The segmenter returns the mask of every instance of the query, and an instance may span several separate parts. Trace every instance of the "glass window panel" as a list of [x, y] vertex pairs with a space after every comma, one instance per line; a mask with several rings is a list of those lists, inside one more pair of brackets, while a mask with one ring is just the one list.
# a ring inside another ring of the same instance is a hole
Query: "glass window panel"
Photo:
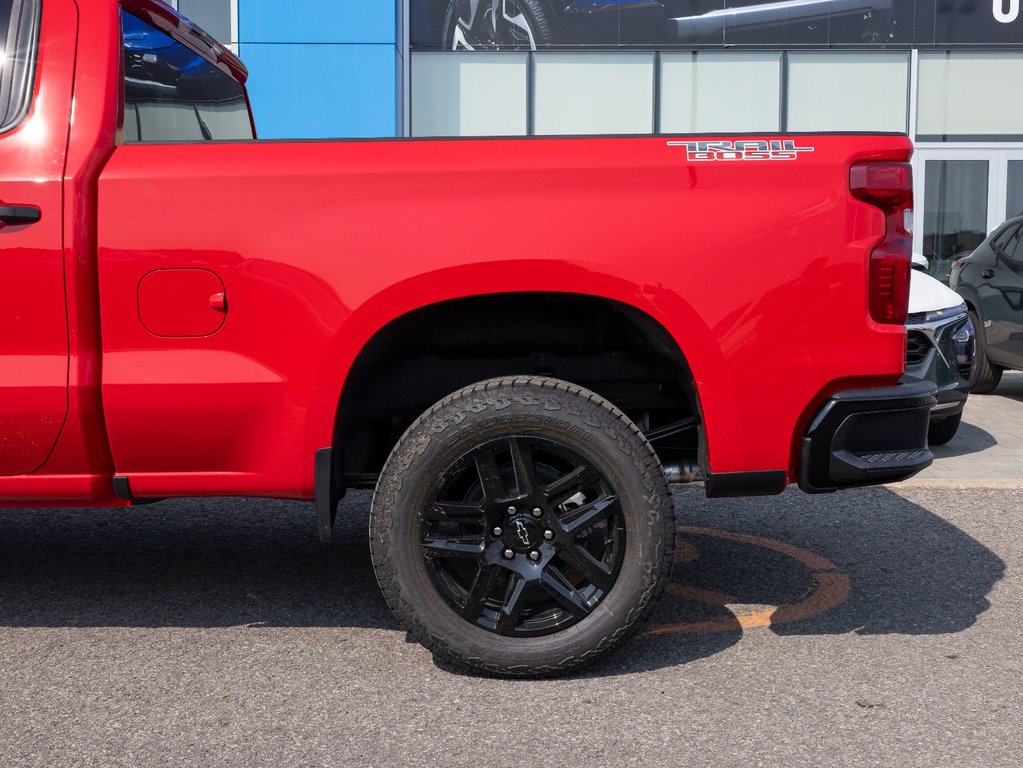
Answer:
[[125, 105], [124, 128], [125, 133], [124, 140], [127, 142], [137, 142], [140, 140], [138, 106], [132, 102]]
[[1023, 236], [1016, 238], [1012, 252], [1008, 254], [1010, 260], [1023, 265]]
[[126, 12], [122, 12], [125, 82], [125, 121], [135, 120], [135, 127], [126, 126], [126, 140], [150, 142], [253, 139], [253, 134], [244, 87], [227, 73], [176, 40], [144, 21]]
[[1017, 216], [1023, 215], [1023, 160], [1009, 160], [1008, 165], [1007, 194], [1007, 203], [1006, 218], [1013, 218]]
[[653, 130], [654, 72], [654, 55], [650, 53], [572, 53], [536, 53], [535, 66], [535, 133], [541, 135], [568, 134], [650, 134]]
[[909, 56], [905, 53], [852, 53], [819, 51], [815, 52], [791, 52], [789, 56], [788, 127], [790, 131], [880, 131], [907, 132], [909, 73]]
[[989, 165], [987, 160], [928, 160], [925, 165], [925, 187], [923, 252], [930, 260], [930, 272], [947, 283], [952, 261], [971, 252], [986, 238]]
[[39, 0], [0, 0], [0, 131], [8, 130], [18, 124], [28, 110], [32, 87], [32, 76], [38, 45]]
[[217, 40], [224, 43], [233, 43], [231, 32], [231, 4], [233, 0], [178, 0], [177, 6], [181, 14], [193, 21]]
[[1004, 252], [1009, 241], [1017, 237], [1020, 228], [1019, 225], [1005, 227], [993, 240], [991, 244], [993, 248]]
[[152, 143], [183, 140], [190, 141], [202, 141], [204, 138], [197, 114], [193, 106], [185, 102], [169, 101], [164, 102], [152, 101], [139, 101], [134, 104], [137, 111], [139, 129], [139, 140]]
[[525, 135], [527, 131], [527, 55], [523, 53], [417, 53], [412, 56], [411, 87], [411, 119], [413, 136], [504, 136]]
[[1023, 240], [1020, 233], [1023, 233], [1023, 228], [1017, 227], [1011, 236], [1001, 249], [1004, 255], [1008, 258], [1016, 261], [1021, 254], [1020, 244]]
[[778, 131], [780, 127], [781, 52], [703, 52], [697, 53], [664, 53], [661, 58], [661, 131], [667, 133]]
[[196, 103], [195, 108], [198, 116], [214, 138], [235, 136], [251, 138], [251, 120], [247, 104], [243, 101], [234, 100], [222, 102], [213, 101]]
[[974, 53], [970, 52], [935, 53], [921, 52], [919, 66], [918, 103], [918, 137], [933, 140], [943, 140], [950, 136], [971, 137], [1023, 135], [1023, 99], [1007, 97], [1013, 84], [1023, 83], [1023, 52]]

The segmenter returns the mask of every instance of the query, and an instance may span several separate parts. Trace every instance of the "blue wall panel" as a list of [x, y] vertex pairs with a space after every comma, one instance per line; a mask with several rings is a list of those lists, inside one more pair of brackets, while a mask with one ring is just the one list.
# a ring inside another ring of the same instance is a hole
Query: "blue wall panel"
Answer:
[[239, 16], [240, 38], [243, 42], [294, 43], [388, 43], [395, 45], [397, 38], [397, 3], [402, 0], [239, 0]]
[[279, 44], [249, 43], [242, 40], [239, 53], [251, 73], [248, 83], [258, 133], [261, 138], [393, 137], [396, 133], [397, 85], [396, 49], [394, 45], [334, 44]]
[[238, 0], [240, 54], [250, 71], [249, 87], [259, 135], [264, 138], [390, 137], [396, 135], [397, 105], [400, 94], [399, 58], [397, 28], [399, 0]]

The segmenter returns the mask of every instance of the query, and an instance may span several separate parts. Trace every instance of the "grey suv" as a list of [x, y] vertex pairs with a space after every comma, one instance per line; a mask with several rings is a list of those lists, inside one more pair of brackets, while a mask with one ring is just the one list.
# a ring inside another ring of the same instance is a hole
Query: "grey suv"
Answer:
[[976, 329], [976, 348], [971, 380], [971, 392], [979, 394], [990, 393], [999, 383], [1003, 370], [1007, 368], [1023, 370], [1023, 215], [1003, 223], [968, 256], [953, 262], [949, 285], [964, 298]]

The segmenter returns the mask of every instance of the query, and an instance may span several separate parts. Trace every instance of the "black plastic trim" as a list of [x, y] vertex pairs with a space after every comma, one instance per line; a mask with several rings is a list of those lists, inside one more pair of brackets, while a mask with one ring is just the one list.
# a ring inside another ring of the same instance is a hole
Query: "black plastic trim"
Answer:
[[130, 484], [127, 476], [118, 476], [114, 475], [112, 479], [113, 492], [120, 499], [131, 502], [133, 499], [130, 489]]
[[317, 451], [315, 455], [315, 479], [314, 483], [315, 501], [319, 540], [325, 544], [330, 544], [332, 540], [332, 532], [336, 517], [339, 495], [334, 477], [334, 448], [324, 448]]
[[41, 221], [41, 213], [40, 209], [33, 206], [0, 206], [0, 222], [11, 226], [31, 224]]
[[360, 473], [356, 474], [345, 474], [343, 477], [343, 484], [345, 488], [371, 490], [375, 488], [379, 478], [379, 475], [375, 473]]
[[955, 402], [951, 402], [939, 405], [940, 410], [936, 409], [932, 411], [930, 418], [931, 423], [934, 424], [941, 422], [953, 417], [960, 416], [963, 412], [966, 400]]
[[787, 484], [787, 474], [785, 470], [766, 470], [764, 471], [737, 472], [710, 474], [705, 483], [705, 492], [707, 497], [714, 498], [756, 496], [777, 495], [783, 492]]
[[[968, 382], [955, 387], [946, 389], [939, 389], [936, 395], [938, 406], [954, 404], [958, 405], [960, 412], [967, 401], [969, 394]], [[953, 412], [952, 408], [939, 410], [939, 413], [945, 414]]]
[[897, 386], [842, 391], [831, 396], [812, 421], [802, 442], [799, 486], [805, 491], [812, 493], [892, 482], [908, 478], [930, 465], [934, 458], [928, 446], [927, 435], [931, 410], [937, 402], [935, 383], [905, 376]]

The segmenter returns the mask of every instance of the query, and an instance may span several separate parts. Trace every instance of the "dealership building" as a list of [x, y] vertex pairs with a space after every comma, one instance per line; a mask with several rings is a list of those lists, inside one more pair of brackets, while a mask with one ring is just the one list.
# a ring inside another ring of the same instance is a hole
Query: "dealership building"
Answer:
[[916, 141], [917, 207], [914, 247], [932, 258], [932, 270], [943, 278], [953, 257], [976, 246], [1000, 222], [1023, 211], [1023, 17], [1018, 0], [403, 0], [176, 0], [177, 8], [237, 51], [250, 69], [250, 90], [258, 129], [262, 138], [707, 134], [862, 131], [907, 131]]

